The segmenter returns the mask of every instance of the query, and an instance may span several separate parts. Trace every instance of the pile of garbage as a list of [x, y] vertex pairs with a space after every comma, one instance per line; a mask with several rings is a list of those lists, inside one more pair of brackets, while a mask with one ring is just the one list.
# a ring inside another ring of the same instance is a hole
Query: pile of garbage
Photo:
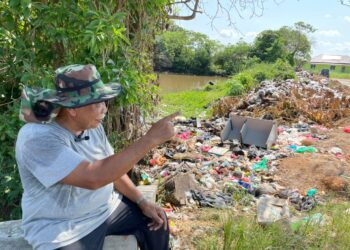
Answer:
[[243, 116], [260, 117], [267, 119], [277, 119], [280, 124], [285, 123], [291, 123], [300, 121], [302, 115], [305, 118], [303, 122], [315, 122], [327, 126], [332, 125], [333, 122], [349, 115], [350, 100], [350, 96], [346, 95], [340, 91], [329, 87], [329, 79], [325, 78], [320, 78], [315, 80], [306, 72], [297, 72], [298, 81], [291, 79], [283, 81], [264, 81], [255, 89], [243, 97], [226, 97], [219, 101], [213, 105], [214, 114], [220, 116], [226, 116], [232, 112]]
[[[223, 129], [227, 123], [227, 119], [204, 120], [200, 121], [196, 119], [184, 120], [180, 118], [175, 123], [177, 134], [171, 141], [153, 151], [138, 167], [136, 172], [139, 177], [136, 181], [140, 184], [145, 185], [158, 181], [161, 199], [172, 206], [191, 206], [225, 208], [232, 206], [241, 205], [245, 202], [244, 196], [251, 196], [251, 206], [255, 206], [255, 199], [265, 195], [271, 195], [283, 199], [288, 199], [295, 208], [300, 211], [309, 211], [318, 204], [317, 190], [312, 188], [306, 193], [301, 193], [295, 189], [289, 189], [278, 184], [274, 177], [281, 159], [297, 154], [318, 152], [316, 148], [311, 146], [303, 146], [307, 141], [327, 139], [323, 134], [310, 133], [313, 128], [306, 124], [296, 124], [292, 127], [282, 126], [278, 127], [279, 136], [275, 144], [269, 149], [260, 148], [253, 145], [243, 145], [237, 140], [228, 140], [223, 142], [218, 135]], [[240, 199], [234, 199], [236, 193], [242, 194]]]
[[[260, 224], [269, 224], [279, 220], [291, 222], [290, 205], [299, 212], [308, 211], [323, 203], [322, 194], [323, 190], [318, 190], [316, 186], [311, 186], [304, 190], [300, 190], [292, 186], [284, 186], [278, 174], [282, 162], [294, 157], [308, 155], [315, 158], [322, 154], [343, 162], [347, 156], [337, 145], [326, 150], [316, 145], [327, 139], [329, 129], [321, 124], [328, 124], [348, 114], [350, 97], [327, 86], [327, 81], [323, 79], [317, 81], [311, 80], [307, 74], [301, 72], [298, 81], [290, 80], [280, 82], [266, 81], [258, 88], [239, 100], [235, 99], [231, 108], [226, 107], [225, 116], [204, 120], [197, 118], [187, 119], [183, 117], [177, 117], [174, 123], [177, 134], [172, 140], [156, 148], [140, 162], [134, 170], [132, 180], [141, 185], [158, 183], [158, 196], [170, 218], [177, 218], [174, 214], [179, 208], [199, 208], [204, 207], [221, 208], [231, 208], [254, 211]], [[268, 129], [267, 143], [255, 143], [244, 139], [244, 134], [247, 129], [256, 129], [251, 133], [261, 132], [263, 126]], [[336, 191], [344, 191], [347, 187], [341, 176], [331, 175], [324, 178], [324, 185], [333, 186]], [[250, 126], [249, 122], [255, 123], [258, 116], [266, 124], [262, 126]], [[350, 128], [344, 128], [344, 133], [350, 133]], [[171, 232], [175, 225], [170, 221]], [[227, 114], [232, 111], [231, 115], [227, 118]], [[316, 218], [307, 218], [308, 221]], [[232, 119], [238, 119], [235, 123]]]

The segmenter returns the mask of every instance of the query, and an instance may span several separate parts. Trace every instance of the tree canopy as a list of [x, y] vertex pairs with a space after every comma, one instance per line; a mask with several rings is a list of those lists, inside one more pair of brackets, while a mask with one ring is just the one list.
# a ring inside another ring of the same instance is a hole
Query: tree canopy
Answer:
[[310, 41], [307, 36], [310, 32], [311, 33], [315, 32], [315, 29], [310, 25], [303, 22], [298, 22], [294, 24], [294, 27], [285, 26], [279, 29], [278, 32], [283, 39], [284, 47], [286, 51], [288, 60], [291, 65], [296, 65], [300, 66], [303, 63], [310, 60], [311, 56], [310, 54], [311, 50], [311, 45]]
[[170, 71], [180, 73], [188, 73], [202, 75], [208, 74], [210, 71], [210, 67], [212, 56], [217, 48], [218, 44], [214, 41], [210, 40], [206, 35], [196, 32], [187, 31], [178, 27], [173, 29], [173, 31], [166, 32], [156, 40], [154, 59], [155, 59], [155, 69], [161, 71]]
[[154, 63], [156, 71], [167, 71], [179, 73], [202, 75], [229, 75], [236, 74], [257, 62], [273, 63], [278, 60], [287, 61], [293, 66], [297, 65], [299, 66], [310, 59], [311, 44], [307, 35], [315, 30], [311, 25], [301, 22], [297, 22], [293, 27], [285, 26], [277, 30], [266, 30], [260, 33], [251, 45], [241, 40], [235, 44], [224, 45], [216, 41], [210, 39], [205, 35], [197, 32], [189, 31], [174, 25], [170, 26], [169, 30], [165, 32], [156, 39]]

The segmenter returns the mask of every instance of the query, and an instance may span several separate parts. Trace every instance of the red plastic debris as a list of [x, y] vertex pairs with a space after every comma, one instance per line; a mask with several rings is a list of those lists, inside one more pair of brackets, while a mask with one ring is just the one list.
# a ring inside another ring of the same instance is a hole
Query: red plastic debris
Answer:
[[350, 133], [350, 127], [346, 127], [342, 130], [346, 133]]
[[190, 138], [192, 134], [192, 132], [188, 131], [186, 132], [184, 132], [176, 135], [176, 137], [181, 139], [186, 140]]
[[201, 147], [201, 151], [203, 152], [207, 152], [212, 148], [210, 146], [205, 145]]
[[157, 163], [156, 159], [150, 159], [149, 164], [152, 166], [156, 165]]

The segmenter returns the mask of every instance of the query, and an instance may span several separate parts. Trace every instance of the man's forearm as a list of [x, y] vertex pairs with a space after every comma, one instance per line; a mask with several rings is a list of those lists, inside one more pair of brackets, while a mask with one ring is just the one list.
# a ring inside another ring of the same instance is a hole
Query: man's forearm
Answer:
[[142, 137], [142, 138], [129, 146], [123, 151], [101, 160], [93, 162], [89, 167], [93, 172], [94, 180], [101, 186], [105, 185], [119, 179], [124, 175], [140, 160], [155, 146], [152, 142], [148, 137]]
[[125, 174], [114, 182], [114, 185], [115, 187], [118, 191], [120, 193], [127, 197], [129, 199], [135, 202], [139, 200], [142, 196], [142, 193], [138, 190], [134, 184], [130, 179], [127, 174]]
[[84, 188], [92, 189], [96, 189], [113, 182], [119, 179], [124, 175], [145, 155], [155, 146], [156, 146], [148, 136], [145, 136], [140, 139], [134, 143], [130, 145], [124, 150], [116, 154], [110, 156], [104, 159], [91, 162], [84, 161], [79, 164], [77, 168], [61, 181], [65, 184], [72, 185]]
[[179, 113], [175, 113], [160, 120], [154, 124], [152, 126], [145, 136], [130, 145], [123, 151], [101, 160], [97, 160], [93, 162], [83, 161], [67, 176], [62, 181], [63, 184], [71, 185], [91, 189], [97, 189], [110, 183], [112, 183], [123, 176], [141, 159], [154, 147], [159, 144], [163, 143], [171, 138], [174, 134], [174, 128], [171, 120]]

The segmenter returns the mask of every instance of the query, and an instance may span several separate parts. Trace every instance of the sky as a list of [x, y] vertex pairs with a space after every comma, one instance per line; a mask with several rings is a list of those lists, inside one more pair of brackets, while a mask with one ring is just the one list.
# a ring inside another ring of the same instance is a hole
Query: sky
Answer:
[[[345, 55], [350, 56], [350, 6], [345, 6], [340, 4], [339, 0], [263, 0], [263, 8], [255, 7], [256, 16], [252, 16], [252, 10], [240, 11], [242, 18], [232, 9], [230, 13], [231, 19], [235, 26], [230, 25], [227, 16], [224, 12], [219, 12], [217, 17], [212, 22], [208, 15], [213, 17], [217, 9], [217, 0], [201, 0], [202, 4], [201, 8], [206, 13], [197, 13], [195, 20], [185, 21], [175, 21], [176, 24], [186, 29], [206, 34], [211, 39], [217, 40], [224, 44], [234, 44], [241, 39], [249, 43], [253, 42], [256, 35], [265, 30], [269, 29], [276, 30], [284, 26], [288, 26], [292, 27], [296, 22], [302, 21], [313, 26], [317, 30], [309, 36], [312, 46], [311, 56], [316, 56], [321, 54], [334, 55]], [[240, 2], [236, 0], [220, 0], [224, 7], [228, 7], [231, 1]], [[188, 14], [183, 8], [179, 14]], [[254, 0], [248, 0], [249, 3]], [[346, 1], [350, 4], [350, 0]]]

